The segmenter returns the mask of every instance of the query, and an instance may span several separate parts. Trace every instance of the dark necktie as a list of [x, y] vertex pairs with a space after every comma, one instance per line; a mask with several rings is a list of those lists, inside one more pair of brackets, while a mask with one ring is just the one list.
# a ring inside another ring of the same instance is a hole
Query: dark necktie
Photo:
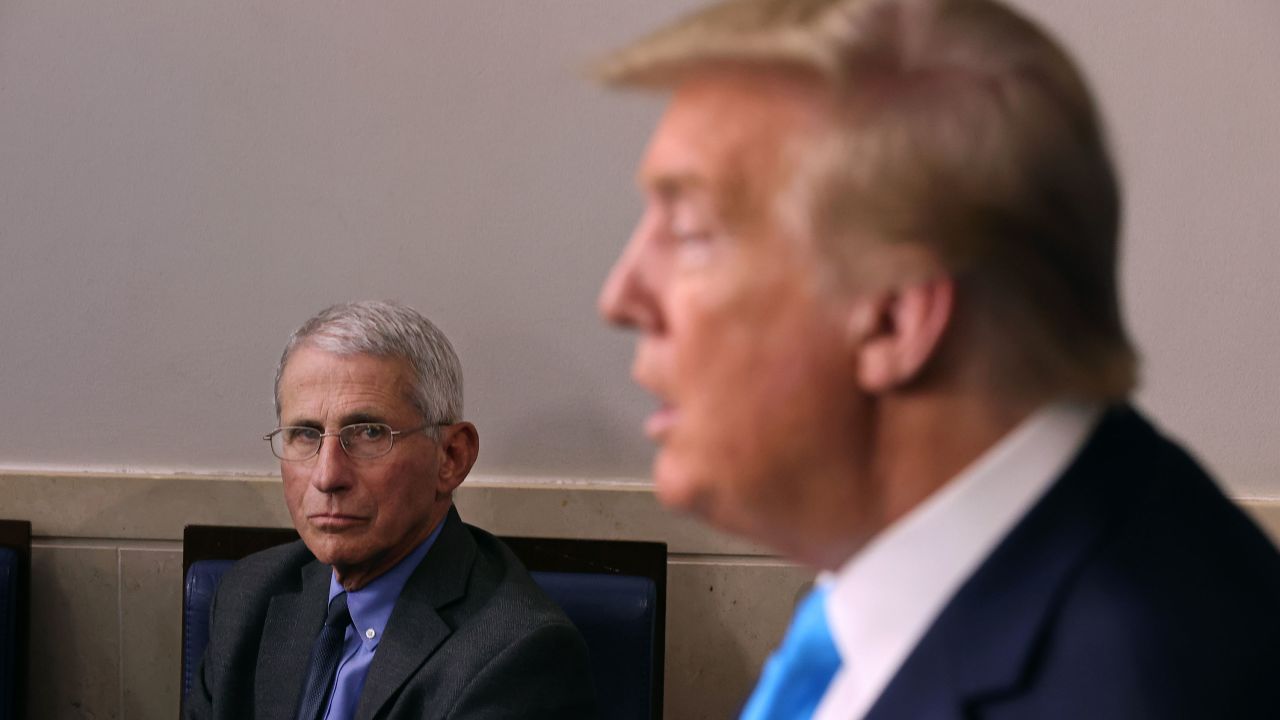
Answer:
[[343, 647], [345, 631], [351, 620], [347, 605], [347, 593], [341, 592], [330, 601], [327, 616], [311, 650], [308, 673], [300, 698], [295, 720], [317, 720], [322, 718], [326, 707], [326, 700], [335, 677]]
[[828, 588], [823, 587], [814, 590], [798, 607], [791, 626], [781, 645], [768, 661], [756, 688], [741, 716], [741, 720], [799, 720], [811, 718], [841, 662], [826, 621], [825, 606]]

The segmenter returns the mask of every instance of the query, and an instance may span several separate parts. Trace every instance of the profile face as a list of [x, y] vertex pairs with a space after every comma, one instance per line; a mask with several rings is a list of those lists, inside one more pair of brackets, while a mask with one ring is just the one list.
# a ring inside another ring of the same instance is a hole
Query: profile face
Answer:
[[678, 87], [642, 161], [639, 176], [647, 208], [601, 291], [600, 308], [610, 322], [639, 331], [632, 372], [635, 381], [656, 396], [659, 406], [644, 427], [658, 447], [653, 470], [657, 494], [667, 506], [697, 514], [717, 526], [787, 550], [793, 531], [816, 512], [831, 514], [832, 482], [846, 483], [861, 444], [848, 434], [864, 410], [842, 335], [842, 303], [822, 281], [821, 261], [809, 240], [784, 224], [778, 198], [789, 176], [783, 139], [810, 131], [819, 120], [817, 103], [803, 87], [739, 73], [721, 72], [691, 78]]
[[[348, 577], [366, 581], [388, 570], [426, 538], [450, 508], [450, 498], [440, 485], [440, 447], [430, 436], [420, 431], [397, 435], [390, 453], [380, 457], [359, 459], [348, 457], [336, 436], [324, 438], [318, 456], [304, 461], [281, 461], [285, 500], [296, 528], [310, 551], [322, 562], [333, 566], [344, 583]], [[333, 433], [351, 423], [382, 422], [399, 431], [421, 427], [424, 420], [412, 401], [412, 371], [407, 361], [362, 355], [342, 356], [304, 345], [294, 350], [285, 367], [280, 382], [280, 425], [310, 427]]]

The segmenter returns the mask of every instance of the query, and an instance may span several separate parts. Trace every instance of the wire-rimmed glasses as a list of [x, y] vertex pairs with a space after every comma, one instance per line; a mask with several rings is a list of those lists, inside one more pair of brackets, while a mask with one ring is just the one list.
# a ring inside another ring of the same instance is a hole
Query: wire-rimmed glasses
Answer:
[[292, 462], [308, 460], [318, 455], [325, 437], [337, 436], [342, 447], [348, 456], [359, 459], [368, 459], [380, 457], [389, 453], [393, 447], [397, 435], [413, 433], [435, 425], [429, 424], [410, 429], [395, 430], [385, 423], [356, 423], [342, 427], [336, 432], [323, 432], [315, 427], [295, 426], [282, 426], [263, 436], [269, 443], [273, 454], [279, 459]]

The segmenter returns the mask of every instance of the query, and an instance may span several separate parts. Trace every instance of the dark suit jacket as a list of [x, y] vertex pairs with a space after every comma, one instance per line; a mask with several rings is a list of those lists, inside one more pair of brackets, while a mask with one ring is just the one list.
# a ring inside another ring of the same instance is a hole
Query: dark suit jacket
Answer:
[[1131, 408], [1111, 410], [1071, 466], [949, 602], [867, 715], [874, 720], [905, 718], [1119, 718], [1280, 718], [1280, 554], [1185, 452], [1161, 436]]
[[[595, 718], [593, 690], [585, 643], [573, 625], [534, 582], [513, 554], [492, 535], [463, 523], [452, 509], [438, 538], [409, 580], [397, 601], [367, 675], [355, 717], [361, 720], [400, 718]], [[311, 647], [324, 619], [330, 572], [299, 541], [248, 556], [228, 571], [219, 585], [211, 611], [210, 641], [185, 705], [184, 717], [241, 720], [252, 718], [292, 719], [306, 671]]]

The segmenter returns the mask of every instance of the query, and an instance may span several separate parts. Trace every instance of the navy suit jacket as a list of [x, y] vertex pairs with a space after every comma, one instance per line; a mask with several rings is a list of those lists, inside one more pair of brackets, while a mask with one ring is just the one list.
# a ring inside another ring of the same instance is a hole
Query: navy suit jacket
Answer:
[[965, 718], [1107, 719], [1174, 718], [1280, 718], [1280, 553], [1184, 451], [1160, 435], [1130, 407], [1110, 410], [1071, 465], [948, 603], [868, 713], [870, 720]]
[[[539, 588], [513, 554], [496, 537], [463, 523], [451, 508], [441, 533], [400, 594], [370, 667], [356, 712], [356, 720], [390, 719], [511, 718], [579, 719], [596, 717], [587, 646], [574, 626]], [[210, 640], [183, 709], [186, 720], [292, 719], [308, 665], [310, 649], [324, 619], [331, 569], [315, 560], [301, 540], [249, 556], [232, 567], [220, 582], [211, 611]]]

